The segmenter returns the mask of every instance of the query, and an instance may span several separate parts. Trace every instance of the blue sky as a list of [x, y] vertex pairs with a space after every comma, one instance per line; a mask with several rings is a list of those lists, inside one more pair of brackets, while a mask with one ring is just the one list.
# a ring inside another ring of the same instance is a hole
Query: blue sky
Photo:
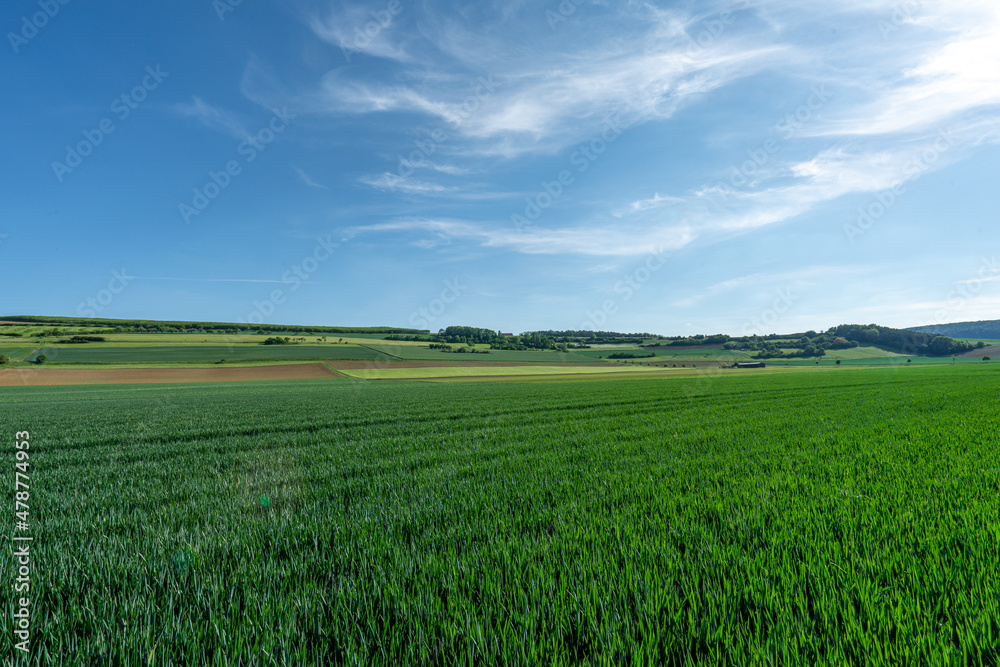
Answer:
[[514, 331], [581, 328], [666, 334], [791, 332], [864, 321], [894, 326], [1000, 318], [1000, 226], [995, 225], [1000, 128], [1000, 11], [995, 1], [739, 0], [684, 2], [373, 0], [369, 2], [74, 2], [17, 0], [0, 9], [3, 44], [0, 252], [0, 313], [428, 328], [462, 324]]

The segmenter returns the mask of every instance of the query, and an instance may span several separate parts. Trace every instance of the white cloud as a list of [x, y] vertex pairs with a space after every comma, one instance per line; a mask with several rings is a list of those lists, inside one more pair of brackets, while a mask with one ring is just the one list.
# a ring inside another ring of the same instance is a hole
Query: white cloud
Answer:
[[434, 195], [441, 195], [454, 192], [457, 188], [450, 188], [437, 184], [410, 178], [406, 178], [386, 172], [378, 176], [365, 176], [358, 179], [361, 183], [386, 192], [399, 192], [407, 194]]
[[657, 193], [651, 198], [635, 201], [611, 213], [616, 217], [621, 217], [626, 215], [659, 208], [685, 202], [684, 198], [672, 196], [663, 196]]
[[[737, 81], [764, 72], [783, 81], [806, 78], [805, 90], [820, 81], [838, 94], [811, 118], [804, 130], [782, 140], [781, 152], [737, 189], [707, 184], [688, 193], [658, 191], [623, 206], [608, 203], [572, 229], [525, 233], [449, 223], [446, 235], [526, 253], [643, 254], [649, 243], [625, 240], [633, 231], [639, 239], [659, 238], [682, 247], [698, 237], [708, 242], [792, 219], [841, 196], [904, 188], [927, 173], [961, 160], [979, 145], [1000, 140], [1000, 9], [985, 0], [961, 0], [946, 8], [928, 3], [901, 3], [895, 0], [849, 0], [835, 5], [817, 0], [760, 0], [697, 47], [692, 41], [720, 9], [739, 9], [750, 3], [717, 1], [698, 15], [637, 3], [604, 6], [605, 14], [584, 16], [584, 7], [559, 31], [539, 36], [537, 26], [513, 33], [495, 28], [515, 22], [519, 8], [508, 8], [501, 19], [478, 25], [467, 17], [433, 12], [430, 2], [419, 26], [420, 41], [399, 25], [380, 31], [370, 52], [394, 62], [387, 76], [374, 76], [367, 68], [343, 68], [326, 74], [317, 93], [303, 98], [312, 112], [323, 114], [415, 112], [448, 129], [450, 155], [519, 157], [527, 153], [557, 152], [594, 135], [612, 115], [626, 129], [649, 121], [670, 119], [681, 107]], [[385, 192], [459, 199], [490, 185], [448, 185], [385, 174], [360, 180]], [[484, 171], [450, 158], [448, 166], [425, 160], [413, 166], [457, 178]], [[369, 227], [367, 231], [430, 231], [436, 223], [425, 221]], [[342, 27], [313, 23], [313, 29], [325, 39], [344, 43]], [[891, 34], [881, 41], [880, 27], [888, 20], [896, 31], [913, 31], [912, 39]], [[813, 36], [817, 25], [838, 34], [827, 43]], [[774, 126], [761, 126], [761, 134], [774, 133]], [[762, 145], [759, 134], [746, 145]]]
[[[421, 16], [420, 31], [426, 39], [418, 62], [400, 45], [412, 42], [412, 31], [396, 28], [381, 30], [368, 50], [398, 62], [400, 71], [379, 81], [365, 68], [342, 68], [326, 74], [317, 92], [302, 100], [315, 113], [419, 112], [446, 124], [471, 142], [467, 147], [481, 153], [515, 156], [527, 152], [552, 151], [592, 135], [613, 115], [627, 125], [668, 118], [691, 99], [753, 73], [778, 60], [786, 47], [766, 43], [747, 47], [723, 33], [704, 47], [692, 48], [691, 37], [684, 32], [681, 16], [645, 5], [629, 4], [608, 11], [622, 30], [592, 30], [609, 25], [606, 21], [573, 16], [588, 32], [587, 48], [567, 48], [566, 35], [540, 34], [534, 42], [517, 34], [500, 37], [485, 26], [476, 26], [430, 12]], [[318, 36], [342, 46], [348, 41], [347, 30], [355, 21], [311, 22]]]
[[[349, 60], [356, 54], [363, 54], [380, 58], [405, 62], [411, 59], [399, 40], [399, 35], [392, 34], [400, 22], [399, 14], [390, 13], [385, 5], [377, 7], [366, 4], [352, 5], [345, 3], [338, 3], [324, 16], [314, 15], [309, 18], [310, 27], [316, 35], [325, 41], [340, 48]], [[401, 2], [397, 5], [404, 9], [413, 3]]]
[[320, 184], [316, 182], [307, 174], [300, 168], [294, 167], [295, 172], [296, 172], [304, 183], [309, 186], [314, 188], [323, 189], [328, 189], [327, 186]]
[[441, 240], [462, 240], [477, 243], [483, 247], [504, 248], [528, 254], [571, 254], [614, 257], [623, 257], [647, 254], [652, 251], [672, 251], [686, 246], [695, 239], [693, 232], [684, 225], [641, 233], [637, 230], [609, 229], [605, 228], [545, 230], [541, 229], [528, 233], [508, 227], [497, 228], [465, 221], [434, 219], [402, 219], [390, 222], [349, 228], [345, 233], [345, 241], [364, 234], [387, 233], [418, 233], [429, 234]]
[[207, 103], [195, 95], [191, 102], [173, 105], [173, 111], [182, 116], [192, 118], [196, 120], [206, 127], [238, 139], [244, 139], [249, 135], [238, 115]]
[[914, 56], [917, 63], [889, 75], [895, 74], [872, 100], [848, 111], [840, 118], [820, 127], [814, 132], [816, 136], [875, 135], [920, 131], [949, 122], [962, 114], [990, 107], [995, 115], [1000, 108], [1000, 5], [990, 3], [957, 3], [947, 9], [926, 3], [923, 9], [913, 11], [912, 22], [930, 27], [943, 26], [946, 30], [943, 41], [919, 46]]

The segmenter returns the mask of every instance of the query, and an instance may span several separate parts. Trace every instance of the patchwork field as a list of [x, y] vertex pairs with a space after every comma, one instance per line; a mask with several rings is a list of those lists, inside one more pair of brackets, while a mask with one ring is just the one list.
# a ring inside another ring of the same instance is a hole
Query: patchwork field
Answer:
[[[390, 345], [372, 344], [371, 349], [406, 360], [446, 361], [450, 363], [460, 364], [466, 362], [512, 362], [550, 364], [575, 363], [594, 363], [595, 359], [575, 353], [566, 353], [551, 351], [538, 351], [490, 350], [489, 354], [449, 353], [438, 350], [429, 349], [426, 345], [420, 346], [399, 347]], [[489, 346], [480, 346], [479, 349], [487, 350]]]
[[[110, 343], [128, 343], [148, 345], [208, 345], [212, 346], [249, 345], [261, 343], [273, 335], [241, 334], [236, 335], [220, 334], [100, 334]], [[412, 346], [427, 345], [427, 343], [408, 341], [386, 341], [383, 334], [310, 334], [305, 336], [306, 344], [315, 345], [342, 346], [343, 344], [364, 345], [375, 343], [400, 346]], [[282, 333], [281, 337], [299, 338], [298, 335]]]
[[29, 347], [0, 347], [0, 355], [6, 355], [12, 360], [19, 360], [30, 354], [35, 348]]
[[[333, 381], [104, 387], [0, 388], [0, 420], [9, 432], [30, 430], [32, 546], [32, 665], [67, 664], [246, 664], [688, 664], [795, 665], [998, 664], [1000, 636], [1000, 472], [996, 460], [1000, 365], [728, 373], [690, 378], [496, 384]], [[0, 654], [12, 654], [12, 618], [0, 620]], [[12, 549], [2, 549], [0, 567], [6, 582], [16, 578]], [[14, 489], [13, 464], [0, 471], [5, 489]]]
[[431, 366], [408, 368], [372, 368], [347, 370], [338, 368], [341, 373], [356, 378], [372, 380], [426, 379], [433, 378], [464, 377], [497, 377], [527, 375], [571, 375], [648, 372], [665, 373], [662, 369], [642, 367], [634, 368], [610, 365], [600, 366], [577, 366], [566, 364], [559, 366], [548, 366], [540, 364], [499, 366], [483, 364], [459, 366]]
[[658, 363], [680, 361], [726, 362], [730, 363], [750, 359], [748, 354], [717, 348], [683, 348], [651, 349], [633, 347], [628, 348], [576, 350], [576, 354], [594, 359], [608, 359], [610, 354], [621, 353], [628, 353], [640, 355], [656, 354], [653, 358], [636, 359], [631, 361], [653, 362]]
[[187, 362], [228, 360], [283, 359], [388, 359], [388, 355], [366, 348], [347, 345], [325, 346], [299, 345], [278, 345], [188, 346], [181, 345], [167, 346], [115, 346], [86, 344], [42, 348], [27, 360], [32, 361], [40, 354], [47, 355], [49, 363], [117, 363], [140, 362]]
[[324, 364], [299, 364], [295, 365], [276, 365], [252, 367], [178, 368], [157, 369], [149, 368], [111, 369], [104, 368], [76, 369], [49, 368], [41, 369], [32, 368], [0, 369], [0, 386], [6, 387], [29, 386], [56, 386], [61, 385], [175, 383], [224, 382], [309, 379], [327, 379], [340, 376]]

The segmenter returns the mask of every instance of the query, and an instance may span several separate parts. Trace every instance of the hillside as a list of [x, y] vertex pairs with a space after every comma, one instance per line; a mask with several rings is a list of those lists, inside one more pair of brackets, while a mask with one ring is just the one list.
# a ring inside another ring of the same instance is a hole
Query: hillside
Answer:
[[991, 340], [1000, 340], [1000, 320], [986, 320], [982, 321], [962, 322], [914, 327], [906, 329], [910, 331], [930, 333], [956, 338]]
[[26, 316], [16, 316], [0, 316], [0, 324], [19, 325], [37, 324], [56, 327], [105, 327], [109, 333], [159, 333], [214, 332], [219, 333], [258, 330], [271, 332], [294, 333], [347, 334], [353, 333], [370, 334], [427, 334], [426, 330], [391, 327], [350, 327], [239, 323], [183, 321], [137, 320], [68, 317]]

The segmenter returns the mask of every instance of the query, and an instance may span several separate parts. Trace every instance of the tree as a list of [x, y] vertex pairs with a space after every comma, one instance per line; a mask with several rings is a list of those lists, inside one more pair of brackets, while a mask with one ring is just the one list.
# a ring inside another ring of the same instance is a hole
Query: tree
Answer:
[[36, 357], [35, 362], [35, 363], [40, 365], [45, 363], [48, 359], [47, 355], [43, 354], [41, 354]]
[[841, 365], [841, 360], [837, 359], [839, 360], [836, 360], [836, 365]]
[[0, 355], [0, 366], [5, 365], [10, 362], [8, 356], [4, 355]]
[[[991, 361], [991, 357], [987, 356], [984, 356], [982, 360], [985, 362]], [[3, 357], [0, 357], [0, 364], [5, 363], [4, 360], [7, 358]]]

